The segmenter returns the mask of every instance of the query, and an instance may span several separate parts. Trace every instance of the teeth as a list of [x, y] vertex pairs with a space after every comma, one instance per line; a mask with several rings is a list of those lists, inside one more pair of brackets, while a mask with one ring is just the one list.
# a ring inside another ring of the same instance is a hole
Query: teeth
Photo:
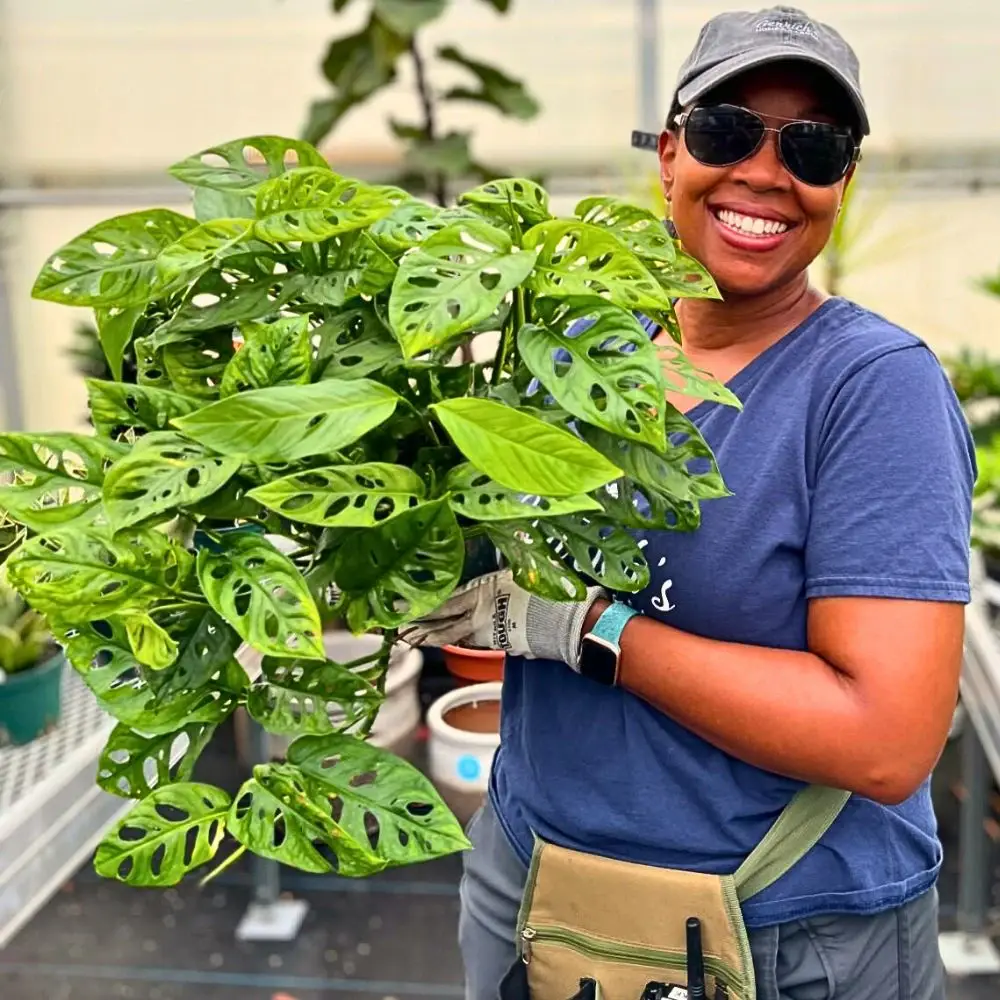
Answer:
[[779, 221], [744, 215], [733, 211], [723, 209], [716, 212], [716, 217], [725, 225], [744, 234], [755, 235], [776, 235], [786, 232], [789, 228], [787, 224]]

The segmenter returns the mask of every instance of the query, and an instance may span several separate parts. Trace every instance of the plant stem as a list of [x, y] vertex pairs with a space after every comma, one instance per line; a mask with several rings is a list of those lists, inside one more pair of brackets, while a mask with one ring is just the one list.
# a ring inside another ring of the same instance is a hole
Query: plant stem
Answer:
[[210, 881], [220, 875], [242, 857], [246, 853], [248, 849], [245, 845], [241, 844], [227, 859], [201, 879], [199, 883], [199, 888], [203, 888]]
[[[374, 684], [380, 695], [384, 697], [386, 688], [387, 675], [392, 648], [397, 640], [397, 629], [388, 629], [383, 636], [382, 645], [377, 655], [377, 665], [379, 672]], [[375, 722], [378, 712], [377, 708], [367, 718], [358, 733], [358, 738], [367, 739]]]
[[442, 443], [431, 419], [414, 404], [408, 399], [401, 397], [404, 403], [410, 408], [420, 421], [428, 435], [433, 441], [436, 446], [441, 446]]
[[[437, 140], [437, 123], [433, 97], [427, 77], [424, 60], [414, 37], [410, 43], [410, 52], [414, 67], [417, 91], [424, 117], [423, 129], [426, 141], [431, 144]], [[437, 202], [442, 208], [447, 205], [448, 195], [446, 178], [443, 172], [439, 171], [431, 175], [430, 184]]]
[[501, 334], [494, 359], [490, 382], [493, 387], [499, 385], [502, 374], [515, 349], [516, 337], [517, 332], [524, 323], [525, 308], [523, 290], [519, 288], [515, 290], [514, 308], [510, 312]]

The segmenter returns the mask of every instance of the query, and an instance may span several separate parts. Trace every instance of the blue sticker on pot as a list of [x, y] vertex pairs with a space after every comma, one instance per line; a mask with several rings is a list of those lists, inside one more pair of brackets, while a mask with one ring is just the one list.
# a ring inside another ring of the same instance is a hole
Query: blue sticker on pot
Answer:
[[481, 764], [477, 757], [470, 755], [465, 755], [457, 760], [457, 771], [459, 776], [464, 780], [471, 781], [475, 780], [480, 776], [481, 770]]

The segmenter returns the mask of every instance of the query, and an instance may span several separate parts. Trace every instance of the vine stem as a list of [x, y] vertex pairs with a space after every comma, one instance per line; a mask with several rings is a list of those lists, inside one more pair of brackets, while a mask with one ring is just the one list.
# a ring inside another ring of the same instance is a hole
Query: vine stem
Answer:
[[248, 849], [245, 845], [241, 844], [228, 858], [202, 878], [198, 883], [199, 888], [203, 888], [212, 880], [221, 874], [236, 862], [246, 853]]
[[515, 347], [515, 338], [518, 331], [525, 323], [525, 306], [523, 289], [519, 288], [515, 290], [514, 306], [502, 330], [494, 360], [490, 380], [492, 386], [499, 385], [502, 374], [512, 355]]
[[[398, 633], [396, 629], [389, 629], [384, 634], [382, 644], [377, 656], [377, 667], [379, 672], [375, 684], [380, 696], [384, 698], [386, 687], [387, 675], [392, 648], [395, 644]], [[358, 733], [358, 739], [367, 739], [375, 722], [378, 712], [377, 708], [367, 718]]]
[[[437, 124], [433, 98], [426, 72], [425, 62], [414, 37], [410, 43], [410, 52], [414, 67], [417, 90], [424, 117], [423, 130], [428, 144], [437, 140]], [[437, 171], [432, 176], [432, 186], [435, 199], [441, 207], [446, 207], [448, 196], [446, 178], [443, 172]]]

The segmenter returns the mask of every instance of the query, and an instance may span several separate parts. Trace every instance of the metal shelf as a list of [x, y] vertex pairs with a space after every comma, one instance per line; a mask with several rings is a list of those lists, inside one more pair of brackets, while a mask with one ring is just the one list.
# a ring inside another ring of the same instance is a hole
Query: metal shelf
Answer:
[[4, 946], [90, 855], [106, 829], [130, 808], [131, 802], [107, 794], [94, 784], [98, 758], [115, 721], [100, 710], [93, 695], [71, 668], [64, 670], [62, 715], [58, 728], [25, 746], [0, 749], [0, 949]]

